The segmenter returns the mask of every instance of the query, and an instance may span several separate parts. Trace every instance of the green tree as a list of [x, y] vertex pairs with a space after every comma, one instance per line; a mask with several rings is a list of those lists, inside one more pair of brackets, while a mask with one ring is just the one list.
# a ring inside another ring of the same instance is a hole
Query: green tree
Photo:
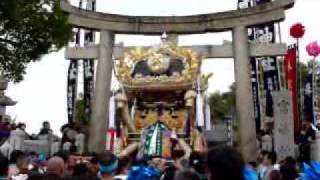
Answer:
[[302, 84], [303, 86], [303, 83], [306, 78], [308, 74], [308, 65], [302, 62], [299, 62], [299, 66], [298, 64], [299, 69], [301, 72], [300, 71], [301, 75]]
[[220, 120], [224, 120], [225, 117], [228, 116], [231, 110], [234, 109], [235, 105], [235, 83], [234, 83], [230, 86], [230, 90], [227, 92], [222, 93], [218, 92], [216, 92], [210, 95], [209, 98], [209, 103], [213, 120], [216, 121]]
[[1, 0], [0, 3], [0, 70], [7, 78], [16, 82], [21, 81], [25, 72], [26, 67], [28, 63], [39, 60], [41, 56], [60, 49], [67, 44], [72, 37], [72, 27], [67, 22], [68, 15], [63, 13], [60, 9], [59, 5], [60, 1], [58, 0]]
[[80, 94], [76, 101], [75, 118], [77, 121], [78, 122], [82, 125], [88, 125], [89, 123], [89, 119], [86, 113], [86, 108], [84, 99], [83, 94]]

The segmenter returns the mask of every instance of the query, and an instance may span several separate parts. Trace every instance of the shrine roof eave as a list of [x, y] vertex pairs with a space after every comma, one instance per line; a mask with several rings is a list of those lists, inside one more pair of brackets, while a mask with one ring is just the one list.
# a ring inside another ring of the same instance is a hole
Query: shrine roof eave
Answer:
[[214, 13], [185, 16], [131, 16], [87, 11], [73, 6], [65, 0], [61, 0], [61, 8], [64, 12], [69, 13], [69, 20], [70, 24], [79, 27], [98, 30], [109, 30], [119, 34], [145, 34], [156, 35], [164, 33], [162, 32], [184, 34], [192, 34], [210, 32], [221, 32], [230, 30], [235, 27], [240, 26], [251, 26], [271, 22], [278, 22], [284, 20], [285, 16], [285, 10], [291, 8], [294, 4], [296, 0], [279, 0], [250, 8]]
[[138, 85], [132, 86], [128, 86], [124, 85], [124, 87], [127, 91], [132, 92], [138, 92], [145, 91], [143, 92], [151, 91], [149, 92], [166, 91], [170, 91], [185, 90], [192, 89], [192, 82], [188, 83], [180, 84], [179, 83], [173, 84], [174, 83], [158, 85], [159, 84], [149, 84], [149, 83]]

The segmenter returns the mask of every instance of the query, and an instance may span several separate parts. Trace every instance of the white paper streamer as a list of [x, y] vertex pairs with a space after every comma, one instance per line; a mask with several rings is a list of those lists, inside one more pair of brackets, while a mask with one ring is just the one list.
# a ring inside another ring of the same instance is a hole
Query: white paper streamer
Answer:
[[203, 98], [201, 94], [202, 93], [198, 93], [197, 95], [196, 106], [196, 112], [197, 122], [197, 126], [202, 127], [204, 127], [205, 123], [204, 124], [204, 119], [203, 104]]
[[205, 110], [206, 115], [205, 113], [206, 121], [206, 130], [209, 130], [207, 131], [211, 130], [212, 126], [211, 128], [211, 114], [210, 107], [208, 103], [206, 103], [206, 110], [205, 108], [206, 112]]
[[196, 112], [197, 126], [200, 127], [204, 127], [205, 123], [204, 120], [203, 103], [203, 98], [201, 93], [200, 82], [201, 84], [200, 79], [200, 77], [198, 77], [197, 82], [197, 91], [196, 108]]
[[134, 120], [135, 112], [136, 103], [136, 99], [134, 99], [134, 102], [132, 107], [131, 108], [130, 117], [132, 122]]

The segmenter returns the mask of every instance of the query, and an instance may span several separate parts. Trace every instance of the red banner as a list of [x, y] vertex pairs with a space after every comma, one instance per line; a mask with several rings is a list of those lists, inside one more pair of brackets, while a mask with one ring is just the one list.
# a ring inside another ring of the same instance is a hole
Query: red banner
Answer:
[[297, 82], [297, 64], [296, 47], [294, 46], [293, 48], [289, 48], [285, 57], [285, 69], [288, 86], [288, 90], [291, 92], [292, 96], [292, 106], [294, 122], [294, 127], [295, 133], [299, 132], [299, 120], [298, 101]]

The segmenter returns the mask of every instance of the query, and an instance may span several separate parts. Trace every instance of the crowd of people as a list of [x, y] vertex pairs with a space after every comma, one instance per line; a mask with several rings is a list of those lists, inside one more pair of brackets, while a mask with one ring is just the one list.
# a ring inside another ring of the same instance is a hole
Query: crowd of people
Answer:
[[67, 151], [76, 151], [83, 154], [84, 150], [85, 133], [82, 127], [76, 124], [66, 124], [61, 127], [62, 138], [55, 135], [48, 121], [44, 121], [41, 128], [39, 132], [35, 134], [29, 134], [26, 130], [26, 124], [22, 123], [15, 123], [11, 121], [7, 118], [2, 118], [0, 115], [0, 152], [8, 156], [13, 150], [24, 150], [23, 146], [26, 139], [27, 140], [49, 140], [50, 142], [49, 146], [52, 146], [50, 150], [52, 154], [60, 149]]
[[[310, 147], [310, 142], [316, 137], [310, 125], [305, 123], [298, 140], [301, 144], [303, 154], [297, 160], [291, 156], [284, 159], [277, 159], [277, 154], [268, 146], [262, 147], [259, 155], [256, 161], [250, 162], [245, 162], [241, 155], [235, 148], [228, 146], [220, 145], [212, 147], [204, 153], [194, 152], [187, 158], [184, 156], [184, 152], [174, 151], [170, 160], [159, 157], [146, 157], [137, 159], [137, 152], [124, 156], [118, 157], [109, 151], [98, 154], [79, 151], [79, 147], [77, 140], [82, 133], [82, 129], [71, 124], [66, 125], [61, 128], [62, 136], [59, 151], [49, 156], [44, 154], [33, 152], [28, 152], [18, 149], [14, 149], [8, 157], [0, 152], [0, 180], [14, 179], [19, 180], [58, 180], [62, 179], [71, 180], [88, 180], [92, 179], [111, 180], [219, 180], [294, 180], [299, 178], [299, 174], [303, 169], [303, 162], [310, 162], [310, 155], [308, 151]], [[13, 134], [17, 135], [25, 136], [25, 139], [37, 139], [42, 135], [53, 134], [49, 122], [44, 122], [42, 127], [37, 135], [30, 135], [25, 131], [26, 125], [22, 123], [15, 125], [3, 119], [0, 123], [0, 136], [4, 139], [9, 139]], [[320, 180], [320, 170], [318, 176]]]
[[93, 179], [110, 180], [121, 180], [125, 179], [132, 180], [224, 180], [296, 180], [299, 176], [299, 165], [294, 158], [288, 157], [278, 162], [276, 153], [272, 152], [262, 151], [258, 157], [256, 162], [245, 163], [240, 153], [235, 149], [229, 146], [221, 145], [214, 147], [204, 154], [196, 153], [192, 153], [189, 159], [179, 158], [172, 160], [163, 159], [159, 157], [151, 157], [144, 159], [137, 160], [134, 156], [118, 157], [109, 151], [99, 154], [85, 154], [81, 155], [64, 151], [59, 152], [50, 157], [46, 158], [43, 155], [32, 152], [27, 153], [17, 150], [12, 152], [9, 159], [0, 154], [0, 179], [35, 180], [58, 180], [62, 179], [71, 180], [89, 180]]

